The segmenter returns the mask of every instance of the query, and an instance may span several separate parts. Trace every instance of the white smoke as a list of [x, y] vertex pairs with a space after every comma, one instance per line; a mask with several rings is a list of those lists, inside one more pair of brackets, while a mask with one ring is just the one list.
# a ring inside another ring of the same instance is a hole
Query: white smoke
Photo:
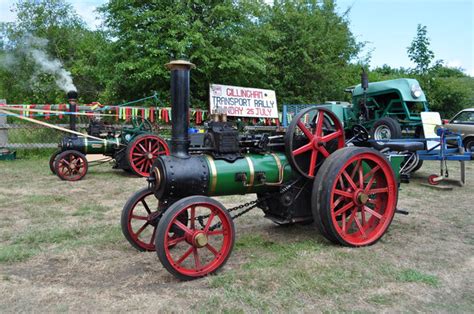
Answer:
[[[25, 35], [19, 47], [19, 51], [29, 59], [35, 62], [38, 67], [37, 71], [33, 75], [32, 79], [34, 80], [39, 73], [46, 73], [53, 76], [58, 87], [66, 92], [71, 91], [77, 91], [72, 79], [71, 73], [64, 69], [63, 65], [60, 60], [50, 57], [46, 51], [46, 47], [48, 43], [48, 39], [40, 38], [30, 35]], [[0, 61], [6, 67], [18, 61], [10, 55], [8, 55]]]

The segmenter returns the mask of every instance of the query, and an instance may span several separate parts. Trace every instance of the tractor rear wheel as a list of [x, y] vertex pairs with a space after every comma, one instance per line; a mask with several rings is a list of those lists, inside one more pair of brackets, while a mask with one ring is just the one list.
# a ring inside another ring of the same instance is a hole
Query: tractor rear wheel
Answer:
[[371, 130], [371, 136], [373, 140], [381, 140], [398, 139], [402, 137], [401, 127], [398, 121], [392, 118], [388, 117], [383, 117], [375, 122]]
[[[231, 253], [235, 239], [234, 225], [231, 217], [223, 205], [214, 199], [204, 196], [191, 196], [180, 200], [170, 206], [165, 212], [159, 222], [156, 237], [155, 244], [158, 257], [165, 268], [176, 277], [182, 280], [189, 280], [205, 276], [215, 272], [225, 264]], [[189, 219], [187, 223], [182, 223], [179, 217], [184, 214], [188, 215]], [[183, 236], [175, 237], [177, 231], [181, 232]]]
[[73, 150], [68, 150], [61, 153], [55, 158], [54, 167], [55, 173], [60, 179], [68, 181], [77, 181], [82, 179], [86, 175], [88, 168], [88, 163], [85, 155], [77, 151]]
[[378, 241], [386, 232], [394, 216], [397, 203], [397, 183], [395, 175], [389, 161], [379, 152], [373, 149], [358, 147], [347, 147], [337, 151], [327, 158], [317, 175], [313, 185], [312, 202], [312, 207], [314, 219], [318, 228], [327, 239], [337, 244], [354, 247], [371, 245]]
[[156, 158], [161, 155], [169, 155], [169, 149], [166, 141], [158, 136], [150, 134], [143, 134], [136, 137], [128, 143], [126, 151], [126, 156], [129, 167], [134, 174], [144, 177], [148, 177], [153, 163]]

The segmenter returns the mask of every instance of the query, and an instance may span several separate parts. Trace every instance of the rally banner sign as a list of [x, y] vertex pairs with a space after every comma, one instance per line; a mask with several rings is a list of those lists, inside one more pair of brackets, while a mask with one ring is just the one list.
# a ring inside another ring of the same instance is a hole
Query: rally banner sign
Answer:
[[229, 116], [260, 118], [278, 118], [278, 111], [275, 91], [271, 90], [251, 88], [232, 86], [214, 84], [210, 84], [210, 113], [225, 113]]

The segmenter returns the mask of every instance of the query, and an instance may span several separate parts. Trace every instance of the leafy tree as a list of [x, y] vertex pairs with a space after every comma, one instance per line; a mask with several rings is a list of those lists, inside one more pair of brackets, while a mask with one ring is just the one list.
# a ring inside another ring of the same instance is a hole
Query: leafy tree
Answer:
[[417, 33], [410, 46], [407, 47], [408, 57], [416, 64], [415, 73], [420, 74], [426, 74], [434, 57], [433, 51], [429, 49], [430, 43], [429, 39], [427, 36], [427, 27], [420, 24], [418, 24], [417, 29]]
[[351, 66], [350, 61], [359, 53], [360, 45], [355, 40], [349, 29], [348, 21], [335, 12], [335, 6], [333, 1], [325, 1], [282, 0], [276, 1], [270, 11], [270, 15], [264, 26], [267, 37], [266, 43], [268, 52], [267, 62], [269, 67], [268, 76], [272, 87], [277, 90], [280, 102], [293, 103], [314, 103], [326, 100], [340, 99], [344, 97], [344, 88], [357, 82], [360, 66]]
[[110, 49], [110, 78], [107, 82], [106, 97], [113, 100], [126, 99], [148, 94], [153, 90], [159, 91], [163, 99], [168, 99], [169, 72], [163, 65], [174, 58], [187, 58], [197, 66], [192, 75], [192, 93], [194, 105], [204, 105], [208, 98], [208, 83], [224, 83], [248, 86], [258, 86], [257, 78], [264, 76], [265, 68], [265, 50], [252, 33], [257, 27], [260, 9], [267, 5], [262, 1], [234, 1], [230, 0], [208, 1], [187, 1], [171, 0], [146, 2], [135, 0], [129, 1], [113, 0], [101, 8], [110, 36], [115, 39]]

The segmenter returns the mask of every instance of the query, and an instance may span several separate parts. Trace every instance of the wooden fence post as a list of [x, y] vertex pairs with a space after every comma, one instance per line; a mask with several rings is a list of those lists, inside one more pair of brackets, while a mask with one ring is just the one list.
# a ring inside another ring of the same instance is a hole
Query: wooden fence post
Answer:
[[[8, 130], [6, 127], [7, 121], [7, 117], [5, 116], [0, 116], [0, 148], [2, 147], [6, 147], [8, 143]], [[6, 104], [6, 100], [4, 99], [0, 99], [0, 103], [2, 104]]]

